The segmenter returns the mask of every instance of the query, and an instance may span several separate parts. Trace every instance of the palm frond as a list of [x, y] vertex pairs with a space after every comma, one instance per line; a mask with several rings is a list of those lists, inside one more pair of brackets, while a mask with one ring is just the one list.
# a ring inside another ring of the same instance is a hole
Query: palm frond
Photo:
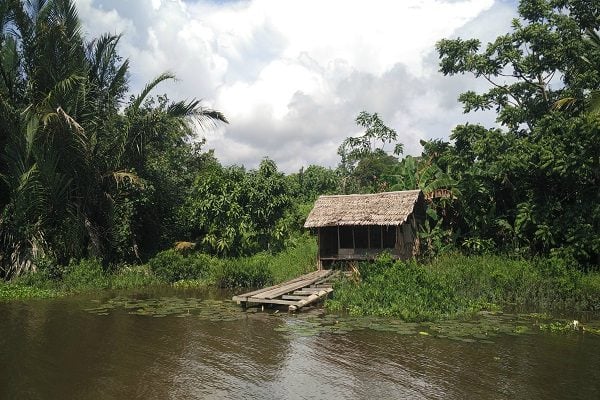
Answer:
[[31, 20], [35, 22], [41, 17], [43, 18], [49, 10], [46, 6], [49, 0], [24, 0], [25, 7], [25, 11], [28, 15]]
[[25, 154], [26, 158], [31, 157], [33, 148], [39, 125], [39, 121], [36, 116], [31, 116], [27, 123], [25, 135], [26, 145], [26, 152]]
[[566, 97], [558, 100], [552, 105], [552, 109], [555, 110], [566, 110], [572, 107], [576, 104], [577, 100], [573, 97]]
[[224, 114], [218, 111], [200, 106], [200, 100], [193, 100], [188, 102], [182, 101], [171, 103], [167, 108], [167, 114], [169, 117], [182, 120], [188, 118], [199, 125], [201, 129], [206, 129], [218, 127], [218, 123], [229, 123]]
[[118, 66], [119, 57], [116, 49], [120, 40], [121, 36], [117, 35], [104, 34], [87, 45], [87, 56], [90, 67], [90, 79], [97, 84], [101, 90], [107, 90], [110, 98], [125, 92], [127, 80], [126, 75], [129, 68], [129, 62], [127, 59]]
[[19, 57], [17, 47], [17, 40], [13, 37], [9, 36], [0, 42], [0, 77], [6, 88], [8, 95], [12, 97], [15, 93], [15, 86], [17, 85], [19, 73]]
[[127, 83], [127, 73], [129, 69], [129, 61], [125, 60], [122, 65], [118, 68], [109, 85], [108, 90], [109, 95], [111, 98], [117, 95], [120, 91], [126, 87]]
[[586, 38], [588, 42], [589, 43], [596, 48], [600, 50], [600, 35], [595, 31], [589, 28], [587, 29], [586, 30]]
[[117, 35], [104, 34], [87, 44], [87, 57], [89, 58], [92, 77], [96, 79], [101, 86], [104, 84], [104, 79], [108, 72], [110, 66], [109, 62], [114, 59], [116, 52], [116, 46], [121, 36]]
[[164, 81], [168, 80], [175, 79], [174, 75], [170, 73], [163, 73], [157, 77], [145, 86], [141, 93], [136, 97], [134, 99], [132, 103], [128, 107], [130, 110], [137, 111], [151, 91], [159, 84]]
[[50, 109], [55, 108], [53, 107], [62, 103], [62, 99], [67, 98], [74, 92], [76, 91], [76, 86], [83, 84], [85, 81], [85, 77], [76, 73], [75, 73], [68, 76], [55, 84], [48, 92], [41, 104], [42, 108]]
[[61, 26], [65, 36], [70, 39], [79, 39], [81, 36], [81, 25], [76, 6], [72, 0], [53, 0], [47, 2], [43, 10], [49, 9], [48, 10], [47, 18], [56, 26]]
[[64, 120], [71, 129], [75, 132], [80, 134], [84, 134], [84, 128], [73, 118], [69, 115], [60, 107], [58, 107], [55, 113], [51, 113], [46, 116], [43, 120], [47, 123], [51, 118], [55, 117], [59, 117]]

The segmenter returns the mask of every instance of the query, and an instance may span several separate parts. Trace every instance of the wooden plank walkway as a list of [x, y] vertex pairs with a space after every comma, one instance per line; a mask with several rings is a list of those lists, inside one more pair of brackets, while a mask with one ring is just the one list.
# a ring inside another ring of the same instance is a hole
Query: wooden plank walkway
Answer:
[[336, 272], [331, 270], [319, 270], [301, 276], [280, 284], [235, 296], [232, 299], [244, 307], [250, 303], [259, 304], [266, 304], [287, 305], [290, 311], [295, 311], [307, 305], [315, 302], [324, 298], [333, 291], [332, 285], [328, 281], [336, 275]]

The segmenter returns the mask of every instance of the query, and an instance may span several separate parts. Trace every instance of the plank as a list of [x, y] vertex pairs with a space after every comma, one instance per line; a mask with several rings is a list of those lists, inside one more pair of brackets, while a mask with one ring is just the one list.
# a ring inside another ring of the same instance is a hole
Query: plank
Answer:
[[308, 286], [316, 281], [322, 277], [330, 274], [332, 272], [329, 270], [324, 270], [320, 271], [315, 271], [321, 273], [314, 275], [308, 279], [305, 279], [282, 286], [281, 287], [272, 289], [270, 288], [266, 291], [252, 296], [252, 298], [273, 299], [282, 295], [303, 287]]
[[297, 295], [282, 295], [281, 298], [285, 300], [302, 300], [307, 298], [307, 296]]
[[292, 300], [270, 299], [261, 299], [253, 297], [249, 298], [247, 302], [250, 303], [275, 304], [282, 305], [295, 305], [299, 302], [297, 301]]
[[323, 284], [327, 284], [327, 282], [330, 282], [333, 278], [337, 277], [340, 273], [340, 271], [338, 270], [331, 270], [331, 273], [322, 278], [322, 279], [315, 282], [315, 285]]
[[292, 292], [292, 295], [308, 296], [312, 294], [317, 293], [325, 289], [320, 289], [316, 291], [306, 291], [300, 290]]
[[306, 281], [299, 281], [282, 287], [271, 290], [252, 296], [252, 298], [273, 299], [285, 294], [292, 292], [295, 290], [306, 286]]
[[236, 297], [240, 298], [244, 298], [252, 296], [260, 293], [287, 285], [293, 282], [296, 282], [300, 280], [306, 279], [306, 277], [310, 276], [316, 272], [320, 272], [319, 271], [315, 271], [308, 274], [300, 276], [289, 281], [283, 282], [279, 284], [249, 292], [235, 296]]
[[[242, 294], [233, 296], [233, 300], [239, 303], [247, 303], [270, 304], [287, 305], [291, 311], [299, 309], [320, 299], [333, 291], [331, 284], [324, 283], [339, 273], [339, 271], [327, 270], [317, 270], [282, 283]], [[289, 293], [294, 292], [294, 294]]]
[[334, 290], [330, 288], [328, 289], [324, 289], [320, 292], [311, 294], [307, 299], [298, 301], [295, 305], [290, 305], [289, 308], [288, 308], [290, 312], [296, 311], [305, 306], [313, 303], [318, 301], [327, 296], [327, 295], [333, 291]]

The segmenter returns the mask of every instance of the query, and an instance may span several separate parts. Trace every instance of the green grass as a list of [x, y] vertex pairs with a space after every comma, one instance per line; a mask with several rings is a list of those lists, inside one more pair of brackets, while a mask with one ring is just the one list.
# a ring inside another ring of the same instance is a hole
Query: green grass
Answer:
[[252, 256], [221, 260], [214, 263], [209, 274], [211, 282], [220, 287], [258, 287], [283, 282], [316, 269], [316, 242], [314, 238], [307, 235], [296, 237], [289, 247], [278, 253], [272, 254], [264, 252]]
[[[334, 298], [326, 301], [326, 307], [332, 311], [349, 313], [353, 315], [369, 315], [400, 318], [407, 321], [426, 321], [469, 316], [486, 309], [517, 308], [538, 312], [600, 310], [600, 273], [582, 273], [565, 259], [551, 258], [528, 260], [495, 255], [469, 256], [458, 254], [449, 254], [425, 263], [410, 262], [395, 262], [388, 257], [382, 257], [373, 263], [363, 263], [359, 265], [360, 279], [342, 279], [335, 284]], [[316, 266], [316, 240], [306, 234], [296, 238], [286, 250], [275, 254], [261, 253], [248, 257], [221, 259], [201, 253], [182, 254], [171, 250], [160, 253], [145, 265], [135, 266], [121, 266], [109, 272], [105, 271], [99, 261], [94, 259], [82, 260], [62, 268], [54, 267], [21, 277], [9, 283], [0, 282], [0, 301], [15, 299], [45, 298], [104, 289], [127, 289], [170, 284], [177, 288], [220, 287], [257, 287], [281, 282], [314, 270]]]
[[104, 271], [100, 262], [94, 259], [86, 259], [76, 263], [72, 263], [63, 269], [61, 278], [52, 278], [46, 269], [17, 278], [10, 282], [0, 282], [0, 301], [37, 298], [48, 298], [64, 296], [72, 294], [110, 289], [130, 289], [164, 284], [166, 283], [154, 274], [147, 265], [133, 266], [124, 265], [112, 272]]
[[567, 261], [553, 258], [532, 260], [516, 259], [493, 255], [471, 256], [454, 254], [441, 257], [428, 263], [406, 262], [394, 262], [389, 258], [384, 257], [373, 263], [365, 263], [360, 266], [361, 280], [345, 279], [336, 284], [333, 298], [325, 303], [331, 311], [344, 311], [354, 315], [370, 315], [396, 317], [409, 321], [424, 321], [468, 316], [483, 310], [507, 307], [541, 311], [567, 311], [600, 310], [600, 273], [585, 274], [570, 266]]
[[215, 265], [211, 272], [212, 281], [219, 287], [225, 288], [242, 287], [257, 287], [270, 285], [273, 281], [273, 277], [269, 268], [269, 263], [272, 256], [266, 253], [260, 253], [249, 257], [225, 259], [220, 263]]
[[0, 300], [55, 297], [78, 293], [110, 289], [128, 289], [170, 284], [177, 288], [195, 288], [211, 286], [234, 288], [235, 287], [258, 287], [284, 281], [315, 269], [316, 265], [316, 243], [314, 238], [308, 235], [303, 235], [292, 240], [290, 246], [282, 252], [272, 254], [265, 252], [246, 257], [222, 259], [212, 256], [195, 252], [183, 254], [174, 250], [167, 250], [159, 253], [145, 265], [121, 265], [107, 272], [98, 259], [84, 259], [64, 267], [49, 265], [37, 272], [20, 277], [10, 282], [0, 282]]
[[251, 256], [243, 257], [222, 259], [200, 253], [191, 253], [185, 256], [173, 250], [168, 250], [160, 253], [149, 261], [148, 265], [155, 274], [166, 282], [175, 283], [180, 287], [187, 286], [195, 287], [200, 286], [212, 285], [224, 288], [247, 287], [258, 287], [282, 282], [316, 269], [316, 243], [315, 238], [308, 235], [302, 235], [291, 241], [289, 247], [278, 253], [272, 254], [265, 251]]
[[110, 288], [115, 289], [128, 289], [153, 286], [164, 284], [164, 282], [152, 272], [148, 265], [140, 265], [136, 266], [126, 266], [121, 268], [110, 276]]
[[62, 292], [52, 289], [47, 289], [15, 283], [4, 282], [0, 281], [0, 301], [15, 300], [39, 298], [49, 298], [61, 296]]
[[316, 262], [317, 246], [315, 238], [306, 234], [297, 238], [283, 251], [272, 256], [269, 265], [269, 269], [272, 275], [274, 284], [286, 281], [315, 270], [316, 268]]

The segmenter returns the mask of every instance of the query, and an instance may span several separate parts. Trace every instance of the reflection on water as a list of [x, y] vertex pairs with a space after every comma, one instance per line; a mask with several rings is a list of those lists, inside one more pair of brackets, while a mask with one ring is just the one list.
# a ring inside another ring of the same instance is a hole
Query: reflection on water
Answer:
[[[0, 304], [0, 399], [9, 399], [374, 399], [410, 398], [419, 399], [495, 399], [536, 398], [600, 399], [600, 336], [585, 334], [498, 335], [491, 343], [470, 343], [422, 335], [370, 330], [329, 329], [306, 335], [289, 329], [311, 318], [236, 311], [236, 317], [222, 321], [207, 317], [207, 307], [223, 303], [198, 301], [198, 311], [185, 318], [179, 318], [174, 314], [156, 318], [149, 315], [131, 315], [144, 306], [117, 307], [106, 312], [93, 313], [85, 310], [105, 303], [112, 295], [106, 294], [103, 299], [98, 296]], [[194, 303], [189, 297], [216, 298], [229, 294], [172, 291], [135, 295], [137, 299], [168, 296], [171, 308]]]

